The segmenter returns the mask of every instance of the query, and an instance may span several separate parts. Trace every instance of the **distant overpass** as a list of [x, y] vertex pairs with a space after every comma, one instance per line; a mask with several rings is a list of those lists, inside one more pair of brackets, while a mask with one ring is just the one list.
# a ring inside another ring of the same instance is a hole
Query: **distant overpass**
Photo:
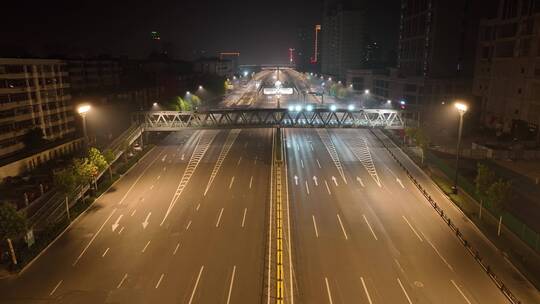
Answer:
[[239, 65], [239, 70], [244, 70], [242, 69], [251, 70], [269, 70], [269, 69], [273, 70], [279, 68], [295, 68], [295, 66], [288, 63], [283, 63], [285, 64], [249, 64]]
[[311, 111], [290, 111], [286, 109], [224, 109], [195, 112], [157, 111], [137, 112], [132, 115], [133, 122], [139, 125], [146, 131], [176, 131], [189, 128], [255, 128], [259, 127], [266, 128], [278, 127], [291, 128], [366, 128], [401, 129], [405, 127], [401, 112], [396, 110], [380, 109], [345, 110], [315, 109]]

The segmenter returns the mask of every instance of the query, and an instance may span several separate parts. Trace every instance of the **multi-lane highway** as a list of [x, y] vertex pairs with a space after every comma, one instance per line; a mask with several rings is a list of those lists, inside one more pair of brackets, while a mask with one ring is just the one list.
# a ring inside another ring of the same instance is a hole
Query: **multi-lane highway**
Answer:
[[[265, 237], [272, 130], [261, 130], [186, 131], [172, 134], [104, 195], [50, 248], [38, 260], [19, 276], [0, 282], [0, 302], [5, 303], [260, 303], [263, 296], [266, 239]], [[178, 201], [172, 199], [178, 193]]]
[[298, 299], [303, 303], [506, 303], [507, 301], [428, 204], [370, 131], [364, 130], [317, 130], [295, 129], [286, 132], [288, 170], [293, 242], [293, 252]]
[[[276, 209], [272, 175], [272, 158], [276, 131], [269, 129], [222, 130], [187, 130], [171, 133], [97, 201], [38, 259], [21, 274], [0, 281], [0, 303], [276, 303]], [[379, 131], [352, 129], [283, 129], [284, 170], [283, 207], [284, 255], [285, 303], [465, 303], [509, 303], [408, 178], [377, 138], [384, 140], [427, 190], [512, 291], [525, 303], [540, 303], [540, 294], [448, 200], [416, 166]], [[294, 73], [265, 71], [254, 77], [262, 81], [272, 79], [299, 82]], [[275, 99], [258, 96], [251, 106], [276, 106]], [[250, 83], [239, 96], [255, 95], [256, 86]], [[283, 97], [285, 102], [295, 97]]]

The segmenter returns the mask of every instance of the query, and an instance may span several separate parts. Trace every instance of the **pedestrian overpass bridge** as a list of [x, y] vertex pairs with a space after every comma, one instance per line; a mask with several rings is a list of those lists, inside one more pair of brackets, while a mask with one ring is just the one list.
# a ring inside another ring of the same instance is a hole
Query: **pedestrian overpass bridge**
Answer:
[[224, 109], [190, 112], [166, 111], [157, 111], [137, 112], [132, 115], [133, 123], [141, 126], [144, 131], [176, 131], [189, 128], [270, 128], [278, 127], [287, 128], [367, 128], [401, 129], [405, 127], [401, 111], [385, 109], [363, 109], [359, 110], [329, 109], [318, 109], [298, 111], [293, 111], [286, 109], [261, 109]]

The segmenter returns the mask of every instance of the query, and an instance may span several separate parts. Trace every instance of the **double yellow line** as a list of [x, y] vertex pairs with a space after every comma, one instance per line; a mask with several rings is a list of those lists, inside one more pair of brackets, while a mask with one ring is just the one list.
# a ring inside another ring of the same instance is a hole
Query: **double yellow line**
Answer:
[[[283, 266], [283, 219], [282, 196], [282, 160], [276, 158], [274, 161], [276, 162], [276, 176], [275, 174], [276, 180], [276, 304], [282, 304], [284, 300], [283, 291], [284, 293]], [[282, 147], [280, 137], [278, 148], [281, 149]], [[277, 132], [278, 136], [281, 136], [281, 132]]]

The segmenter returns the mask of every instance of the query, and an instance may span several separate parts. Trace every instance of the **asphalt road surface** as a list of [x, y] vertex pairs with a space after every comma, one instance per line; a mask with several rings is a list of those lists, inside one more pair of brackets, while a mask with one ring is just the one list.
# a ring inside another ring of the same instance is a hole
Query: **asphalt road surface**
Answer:
[[[108, 192], [99, 199], [87, 213], [32, 265], [22, 275], [0, 282], [0, 303], [260, 303], [263, 296], [264, 259], [267, 240], [264, 236], [269, 192], [268, 186], [271, 151], [271, 129], [251, 130], [226, 130], [186, 131], [174, 133], [152, 151]], [[174, 205], [171, 200], [181, 187], [182, 176], [195, 164], [196, 168]], [[210, 143], [198, 163], [190, 158], [202, 151], [206, 143]], [[220, 158], [221, 151], [230, 146], [227, 156]], [[212, 172], [217, 170], [214, 178], [207, 191]]]
[[[244, 129], [240, 130], [185, 130], [170, 134], [98, 200], [38, 259], [21, 274], [0, 281], [0, 303], [274, 303], [275, 290], [269, 290], [267, 277], [275, 241], [267, 236], [272, 229], [270, 217], [272, 139], [273, 129]], [[292, 264], [286, 267], [284, 277], [288, 278], [285, 303], [382, 303], [490, 303], [509, 303], [383, 147], [373, 134], [378, 134], [410, 170], [508, 286], [525, 303], [540, 303], [540, 294], [447, 199], [413, 163], [379, 131], [348, 129], [289, 129], [284, 131], [288, 190], [286, 231], [292, 235], [286, 238], [285, 254], [292, 257]], [[277, 98], [254, 94], [257, 86], [251, 83], [222, 105], [228, 107], [277, 107]], [[264, 71], [255, 76], [258, 81], [278, 80], [300, 83], [299, 76], [291, 71], [280, 72]], [[297, 101], [298, 96], [282, 96], [281, 107]]]
[[298, 303], [509, 303], [503, 296], [434, 211], [381, 145], [368, 130], [333, 130], [291, 129], [286, 131], [293, 244], [292, 254], [295, 262], [295, 279]]

